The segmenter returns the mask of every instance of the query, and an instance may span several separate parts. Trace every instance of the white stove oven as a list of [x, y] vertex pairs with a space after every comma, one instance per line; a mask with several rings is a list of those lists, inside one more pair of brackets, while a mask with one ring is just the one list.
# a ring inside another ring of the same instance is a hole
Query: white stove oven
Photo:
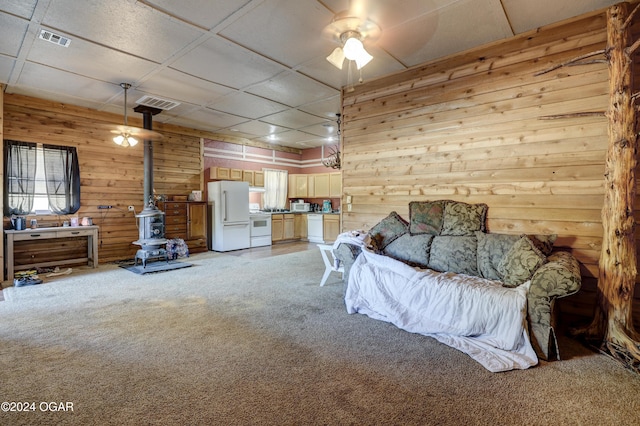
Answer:
[[258, 210], [252, 208], [249, 213], [250, 225], [250, 247], [270, 246], [272, 244], [271, 215], [270, 213], [257, 211]]

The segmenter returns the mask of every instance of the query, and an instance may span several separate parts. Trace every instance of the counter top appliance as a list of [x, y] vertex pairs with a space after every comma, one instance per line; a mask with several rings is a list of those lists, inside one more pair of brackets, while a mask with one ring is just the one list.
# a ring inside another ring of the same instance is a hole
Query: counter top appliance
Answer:
[[309, 203], [301, 202], [297, 201], [297, 202], [292, 201], [290, 204], [290, 211], [293, 212], [307, 212], [311, 211], [311, 207]]

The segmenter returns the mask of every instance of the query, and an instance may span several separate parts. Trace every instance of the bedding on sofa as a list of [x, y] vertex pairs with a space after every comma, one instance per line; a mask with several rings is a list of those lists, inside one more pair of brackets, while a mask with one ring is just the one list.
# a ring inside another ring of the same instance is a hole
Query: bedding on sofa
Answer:
[[464, 274], [442, 273], [428, 269], [420, 270], [383, 255], [378, 255], [365, 248], [353, 265], [345, 296], [345, 302], [348, 313], [362, 313], [372, 318], [389, 322], [404, 330], [432, 337], [469, 355], [490, 371], [497, 372], [515, 369], [525, 369], [537, 364], [537, 358], [528, 338], [526, 323], [526, 307], [529, 282], [514, 288], [505, 287], [499, 282]]

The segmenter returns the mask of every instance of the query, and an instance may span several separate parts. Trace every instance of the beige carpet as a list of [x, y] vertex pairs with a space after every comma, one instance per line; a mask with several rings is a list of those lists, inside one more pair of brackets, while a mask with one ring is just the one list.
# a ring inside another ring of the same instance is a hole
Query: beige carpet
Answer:
[[[545, 363], [528, 370], [493, 374], [464, 354], [428, 338], [404, 332], [388, 324], [360, 315], [347, 315], [341, 298], [342, 283], [334, 273], [324, 288], [318, 285], [324, 268], [317, 249], [265, 259], [254, 260], [222, 254], [206, 253], [191, 256], [192, 268], [140, 276], [113, 265], [103, 265], [97, 271], [85, 267], [68, 276], [54, 277], [41, 286], [4, 289], [5, 302], [0, 302], [0, 392], [2, 401], [36, 402], [34, 412], [0, 412], [0, 425], [77, 424], [108, 424], [303, 425], [391, 424], [410, 425], [640, 425], [640, 378], [603, 355], [592, 352], [571, 339], [562, 338], [561, 345], [565, 361]], [[43, 412], [39, 402], [72, 402], [73, 412]]]

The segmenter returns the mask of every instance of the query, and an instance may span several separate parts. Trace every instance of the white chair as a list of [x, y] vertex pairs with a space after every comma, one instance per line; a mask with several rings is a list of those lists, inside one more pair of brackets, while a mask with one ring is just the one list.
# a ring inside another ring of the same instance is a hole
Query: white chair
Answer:
[[325, 266], [325, 271], [321, 280], [320, 286], [324, 286], [325, 283], [329, 276], [331, 272], [341, 272], [341, 278], [344, 272], [344, 268], [342, 264], [338, 267], [336, 267], [336, 260], [333, 254], [332, 245], [324, 244], [318, 244]]

